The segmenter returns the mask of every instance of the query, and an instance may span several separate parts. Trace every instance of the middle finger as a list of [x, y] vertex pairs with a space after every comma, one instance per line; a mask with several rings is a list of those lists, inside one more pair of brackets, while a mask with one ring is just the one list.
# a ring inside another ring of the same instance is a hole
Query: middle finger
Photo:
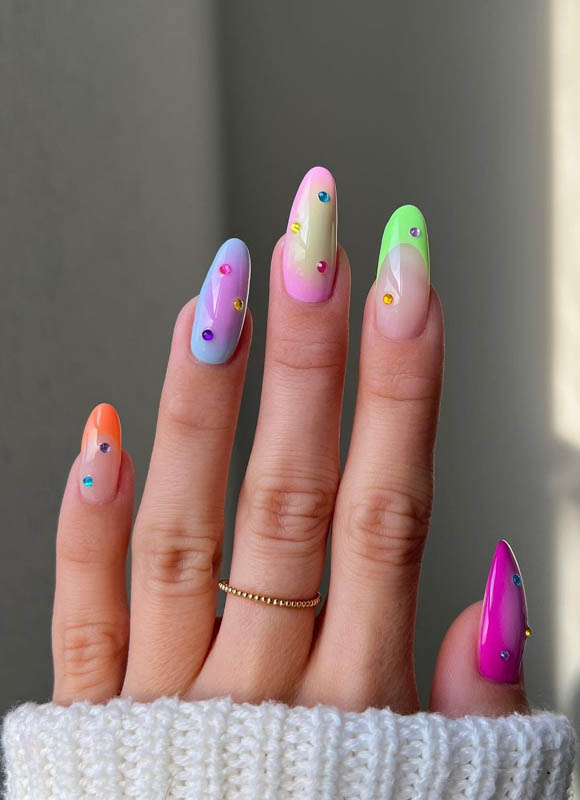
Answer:
[[[285, 240], [276, 247], [272, 261], [266, 357], [259, 418], [254, 444], [239, 503], [230, 585], [263, 596], [296, 600], [315, 597], [324, 565], [326, 539], [334, 506], [339, 474], [339, 428], [348, 337], [349, 269], [344, 252], [336, 253], [336, 187], [329, 171], [318, 166], [309, 171], [302, 182], [291, 210]], [[264, 696], [284, 698], [305, 663], [311, 646], [315, 609], [282, 608], [228, 595], [220, 632], [197, 689], [203, 694], [229, 692], [239, 699], [257, 700]], [[243, 665], [232, 678], [231, 663]]]

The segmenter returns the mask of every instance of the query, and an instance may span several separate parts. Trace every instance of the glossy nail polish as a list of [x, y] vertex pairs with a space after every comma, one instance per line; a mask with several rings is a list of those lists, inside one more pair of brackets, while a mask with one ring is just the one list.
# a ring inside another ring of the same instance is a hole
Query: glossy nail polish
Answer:
[[531, 632], [527, 622], [527, 610], [525, 593], [520, 570], [513, 552], [506, 541], [502, 540], [498, 543], [492, 562], [486, 587], [482, 611], [479, 646], [479, 665], [481, 675], [493, 681], [503, 683], [518, 683], [520, 678], [520, 669], [525, 643]]
[[196, 308], [191, 340], [191, 351], [200, 361], [211, 364], [220, 364], [228, 361], [236, 349], [244, 323], [248, 298], [251, 268], [249, 251], [244, 242], [236, 238], [232, 238], [223, 243], [218, 251], [203, 283]]
[[393, 340], [404, 340], [414, 338], [422, 333], [426, 322], [430, 288], [429, 250], [426, 223], [420, 210], [412, 205], [405, 205], [396, 210], [388, 221], [383, 234], [380, 250], [376, 282], [376, 324], [382, 335]]
[[293, 201], [285, 237], [283, 251], [283, 273], [286, 290], [292, 297], [305, 302], [319, 302], [328, 299], [332, 295], [336, 266], [337, 240], [337, 207], [336, 186], [331, 173], [325, 168], [318, 166], [313, 168], [304, 176]]
[[91, 503], [107, 503], [112, 501], [117, 493], [122, 450], [121, 439], [121, 427], [119, 417], [114, 407], [106, 402], [94, 407], [86, 423], [82, 439], [79, 471], [80, 491], [84, 499]]

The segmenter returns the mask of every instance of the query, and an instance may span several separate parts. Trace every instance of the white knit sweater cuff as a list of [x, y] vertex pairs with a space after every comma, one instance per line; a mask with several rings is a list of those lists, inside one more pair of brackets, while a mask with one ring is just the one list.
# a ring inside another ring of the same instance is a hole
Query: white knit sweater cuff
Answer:
[[147, 705], [118, 698], [101, 707], [81, 702], [65, 708], [50, 704], [20, 706], [6, 717], [3, 735], [8, 800], [73, 800], [85, 798], [158, 800], [180, 798], [196, 800], [361, 800], [434, 800], [504, 798], [559, 800], [568, 796], [576, 740], [570, 724], [564, 716], [539, 711], [530, 716], [513, 715], [497, 719], [470, 717], [454, 720], [426, 712], [404, 717], [387, 710], [369, 709], [362, 713], [343, 712], [329, 707], [303, 708], [268, 702], [257, 706], [233, 703], [228, 697], [193, 703], [165, 697]]

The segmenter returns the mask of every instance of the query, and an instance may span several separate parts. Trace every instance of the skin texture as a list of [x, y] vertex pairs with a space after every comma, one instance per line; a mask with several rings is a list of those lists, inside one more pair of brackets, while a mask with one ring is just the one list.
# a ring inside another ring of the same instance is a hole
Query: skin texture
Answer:
[[[378, 322], [377, 284], [371, 284], [362, 327], [357, 405], [348, 458], [342, 478], [339, 473], [339, 430], [348, 338], [350, 265], [340, 246], [334, 256], [333, 283], [320, 300], [288, 290], [288, 232], [275, 247], [271, 263], [268, 326], [261, 403], [254, 443], [238, 505], [230, 580], [238, 588], [291, 599], [313, 598], [320, 583], [332, 519], [331, 583], [323, 611], [282, 609], [228, 596], [221, 625], [214, 619], [224, 528], [224, 505], [229, 465], [251, 337], [251, 317], [249, 312], [232, 356], [223, 363], [207, 363], [192, 353], [191, 338], [198, 298], [184, 305], [175, 325], [149, 471], [132, 538], [131, 614], [129, 619], [124, 576], [133, 496], [131, 460], [123, 454], [116, 494], [109, 503], [89, 504], [80, 490], [79, 460], [74, 462], [63, 500], [57, 540], [57, 581], [53, 625], [56, 703], [85, 699], [100, 702], [120, 693], [142, 701], [176, 693], [190, 700], [228, 694], [238, 701], [259, 702], [265, 698], [310, 705], [322, 702], [353, 710], [379, 705], [407, 714], [418, 709], [413, 660], [414, 621], [420, 564], [430, 518], [433, 488], [433, 455], [443, 367], [443, 318], [435, 290], [429, 289], [423, 327], [392, 338]], [[526, 707], [522, 686], [497, 684], [478, 675], [479, 613], [467, 612], [457, 621], [444, 641], [434, 681], [432, 707], [445, 713], [501, 713]]]

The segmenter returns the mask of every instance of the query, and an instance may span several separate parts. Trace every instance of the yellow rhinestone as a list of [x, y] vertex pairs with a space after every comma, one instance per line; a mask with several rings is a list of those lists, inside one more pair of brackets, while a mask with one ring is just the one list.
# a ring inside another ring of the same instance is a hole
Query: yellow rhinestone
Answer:
[[233, 305], [235, 310], [237, 311], [241, 311], [242, 310], [244, 306], [244, 301], [240, 298], [236, 298], [234, 301]]
[[301, 229], [301, 224], [298, 222], [293, 222], [290, 226], [291, 231], [294, 233], [298, 233]]
[[525, 637], [528, 638], [532, 635], [532, 632], [530, 628], [528, 627], [526, 627], [525, 632]]
[[391, 293], [387, 293], [383, 295], [383, 300], [384, 304], [388, 305], [392, 304], [393, 300], [393, 296]]

